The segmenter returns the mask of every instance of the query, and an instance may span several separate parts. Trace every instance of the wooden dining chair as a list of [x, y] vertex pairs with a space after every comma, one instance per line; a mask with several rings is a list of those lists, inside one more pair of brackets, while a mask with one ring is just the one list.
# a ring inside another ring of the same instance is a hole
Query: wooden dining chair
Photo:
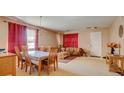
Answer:
[[18, 58], [18, 68], [19, 68], [21, 64], [21, 69], [23, 69], [23, 64], [24, 66], [25, 61], [22, 56], [20, 52], [18, 47], [15, 47], [15, 52]]
[[47, 71], [48, 76], [49, 74], [49, 70], [51, 65], [55, 66], [54, 67], [54, 71], [56, 71], [57, 59], [57, 49], [55, 48], [51, 48], [49, 52], [49, 55], [48, 60], [44, 60], [43, 63], [43, 69], [44, 67]]
[[38, 63], [40, 63], [36, 60], [31, 60], [31, 59], [27, 53], [25, 56], [25, 63], [26, 61], [25, 66], [26, 67], [25, 70], [26, 73], [29, 66], [29, 73], [31, 76], [33, 69], [34, 71], [34, 67], [38, 66]]

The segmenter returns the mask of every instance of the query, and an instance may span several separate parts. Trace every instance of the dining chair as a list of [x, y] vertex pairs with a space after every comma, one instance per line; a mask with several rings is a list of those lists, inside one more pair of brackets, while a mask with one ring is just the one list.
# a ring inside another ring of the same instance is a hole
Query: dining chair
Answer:
[[49, 55], [47, 60], [43, 60], [43, 64], [42, 62], [43, 66], [43, 69], [44, 67], [47, 71], [48, 76], [49, 74], [49, 70], [51, 65], [55, 66], [54, 67], [54, 71], [56, 71], [56, 65], [58, 65], [57, 61], [58, 63], [57, 58], [57, 48], [51, 48], [49, 52]]
[[25, 66], [26, 67], [25, 70], [26, 73], [29, 66], [29, 73], [31, 76], [33, 69], [34, 71], [34, 67], [38, 66], [39, 61], [38, 63], [38, 61], [33, 59], [33, 60], [30, 58], [28, 54], [26, 54], [25, 57], [25, 63], [26, 61]]
[[20, 52], [18, 47], [15, 47], [15, 52], [18, 58], [18, 67], [19, 69], [21, 63], [21, 69], [23, 69], [23, 65], [25, 62], [25, 58], [24, 60]]

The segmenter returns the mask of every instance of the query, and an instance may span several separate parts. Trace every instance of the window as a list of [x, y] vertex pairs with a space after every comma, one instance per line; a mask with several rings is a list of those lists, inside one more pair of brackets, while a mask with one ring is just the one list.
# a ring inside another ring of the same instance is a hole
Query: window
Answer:
[[63, 35], [63, 43], [65, 48], [68, 47], [78, 47], [78, 34], [76, 33], [74, 34], [67, 34]]
[[27, 29], [27, 41], [28, 49], [35, 49], [35, 33], [36, 31], [32, 29]]

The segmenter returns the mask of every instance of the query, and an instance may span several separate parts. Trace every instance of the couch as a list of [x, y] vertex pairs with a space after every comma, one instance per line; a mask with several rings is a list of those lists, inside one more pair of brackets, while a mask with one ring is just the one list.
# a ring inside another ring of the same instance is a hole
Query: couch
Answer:
[[70, 47], [66, 48], [66, 50], [69, 54], [71, 56], [80, 56], [80, 48], [75, 48]]
[[68, 52], [66, 51], [61, 52], [63, 51], [59, 52], [58, 53], [58, 59], [64, 59], [70, 56]]
[[[64, 48], [62, 47], [58, 52], [58, 58], [61, 59], [65, 59], [66, 57], [73, 56], [84, 56], [85, 55], [86, 57], [86, 53], [82, 48], [78, 48], [70, 47]], [[49, 51], [51, 47], [52, 46], [42, 46], [38, 49], [41, 51]]]
[[66, 55], [68, 54], [68, 56], [86, 56], [88, 54], [83, 50], [85, 49], [80, 48], [68, 47], [66, 48], [61, 48], [61, 51], [66, 52], [67, 52]]

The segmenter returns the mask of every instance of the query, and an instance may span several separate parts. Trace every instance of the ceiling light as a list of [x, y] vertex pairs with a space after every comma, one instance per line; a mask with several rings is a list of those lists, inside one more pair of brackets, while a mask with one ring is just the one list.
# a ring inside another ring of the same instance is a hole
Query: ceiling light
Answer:
[[39, 25], [41, 26], [42, 17], [44, 16], [40, 16], [40, 24]]
[[90, 29], [95, 30], [99, 28], [96, 26], [94, 27], [86, 27], [86, 29]]

